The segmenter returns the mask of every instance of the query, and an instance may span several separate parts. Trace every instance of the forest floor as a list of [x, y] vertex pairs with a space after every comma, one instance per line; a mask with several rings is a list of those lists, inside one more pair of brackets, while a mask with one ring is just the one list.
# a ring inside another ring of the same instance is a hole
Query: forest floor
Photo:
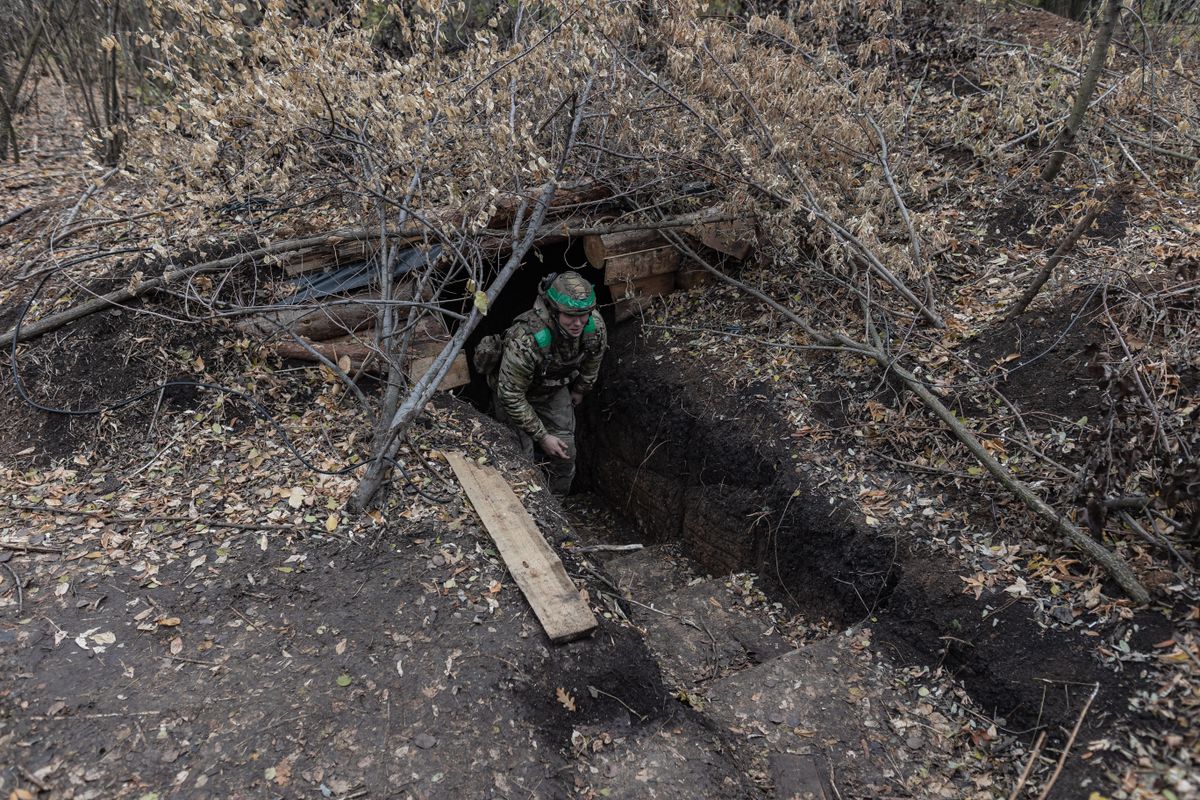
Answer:
[[[591, 536], [642, 537], [577, 500], [565, 512], [517, 456], [505, 432], [465, 403], [445, 396], [431, 405], [408, 436], [395, 489], [383, 509], [354, 519], [343, 512], [369, 432], [352, 399], [328, 372], [278, 363], [234, 329], [182, 319], [176, 300], [103, 312], [4, 356], [0, 448], [0, 668], [12, 678], [0, 690], [0, 791], [13, 798], [320, 797], [612, 797], [618, 781], [676, 775], [696, 797], [770, 797], [772, 783], [748, 749], [762, 733], [721, 729], [667, 676], [642, 637], [645, 627], [602, 600], [604, 586], [571, 550], [585, 527]], [[1150, 608], [1135, 610], [1102, 572], [1053, 539], [868, 363], [805, 352], [787, 324], [730, 287], [671, 294], [624, 334], [594, 410], [612, 410], [630, 384], [664, 404], [643, 413], [727, 415], [709, 428], [750, 467], [769, 460], [781, 479], [800, 475], [814, 498], [853, 513], [856, 541], [870, 534], [899, 554], [891, 595], [849, 620], [846, 603], [798, 603], [784, 574], [726, 574], [729, 606], [758, 608], [792, 647], [823, 640], [847, 647], [875, 679], [869, 698], [896, 722], [877, 744], [897, 762], [892, 790], [899, 796], [1007, 797], [1030, 763], [1029, 790], [1055, 782], [1057, 761], [1076, 719], [1081, 726], [1055, 797], [1182, 799], [1200, 790], [1200, 600], [1192, 552], [1158, 519], [1119, 548], [1154, 595]], [[1175, 276], [1192, 288], [1169, 302], [1194, 302], [1199, 207], [1192, 196], [1163, 197], [1148, 186], [1122, 196], [1039, 303], [1010, 323], [1001, 318], [1055, 229], [1061, 234], [1076, 187], [1049, 198], [1042, 187], [975, 169], [967, 149], [936, 151], [941, 192], [927, 213], [958, 220], [940, 262], [950, 334], [922, 362], [959, 388], [955, 410], [1051, 498], [1073, 503], [1108, 406], [1093, 354], [1129, 346], [1182, 400], [1175, 410], [1193, 414], [1200, 365], [1168, 362], [1162, 337], [1111, 311], [1107, 294], [1083, 267], [1120, 249], [1161, 254], [1165, 268], [1148, 279], [1144, 297], [1165, 304]], [[31, 207], [0, 230], [0, 329], [11, 327], [47, 261], [89, 256], [87, 246], [62, 234], [123, 213], [123, 196], [137, 185], [89, 163], [80, 128], [46, 80], [45, 98], [22, 119], [26, 161], [0, 165], [1, 217]], [[594, 604], [602, 626], [589, 641], [550, 648], [439, 453], [457, 449], [499, 465]], [[999, 673], [1016, 672], [1035, 651], [1080, 672], [1043, 681], [1059, 709], [1045, 750], [1038, 751], [1037, 728], [1008, 720]], [[1075, 40], [1078, 26], [1033, 12], [1005, 11], [988, 22], [990, 33], [1034, 48]], [[106, 275], [54, 281], [35, 315], [131, 281], [132, 261]], [[789, 276], [751, 264], [738, 277], [779, 298], [793, 294]], [[128, 408], [69, 417], [30, 406], [88, 409], [146, 392]], [[969, 104], [975, 72], [937, 88]], [[178, 378], [235, 389], [235, 393], [157, 385]], [[815, 582], [810, 594], [852, 597], [855, 589]], [[668, 756], [646, 755], [661, 738]], [[1011, 432], [1016, 409], [1025, 435]]]

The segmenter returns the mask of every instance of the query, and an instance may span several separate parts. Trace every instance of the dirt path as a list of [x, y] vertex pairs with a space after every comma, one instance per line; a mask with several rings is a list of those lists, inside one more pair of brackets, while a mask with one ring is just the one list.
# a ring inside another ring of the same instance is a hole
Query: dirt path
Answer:
[[[609, 621], [588, 641], [552, 648], [460, 497], [437, 509], [441, 522], [410, 522], [404, 515], [355, 542], [329, 536], [262, 531], [158, 532], [131, 562], [109, 556], [114, 529], [90, 538], [70, 515], [48, 515], [62, 524], [33, 536], [38, 547], [62, 547], [62, 555], [21, 553], [10, 561], [25, 586], [20, 609], [8, 595], [0, 628], [0, 663], [11, 678], [0, 693], [0, 788], [54, 798], [276, 797], [578, 797], [618, 776], [614, 770], [597, 781], [572, 746], [577, 729], [590, 730], [613, 753], [624, 753], [621, 769], [656, 771], [639, 742], [666, 742], [699, 755], [696, 770], [672, 771], [670, 782], [713, 797], [746, 797], [755, 793], [716, 733], [664, 691], [656, 664], [632, 628]], [[5, 541], [31, 541], [29, 533], [47, 529], [12, 519]], [[541, 496], [531, 501], [544, 517], [550, 508]]]

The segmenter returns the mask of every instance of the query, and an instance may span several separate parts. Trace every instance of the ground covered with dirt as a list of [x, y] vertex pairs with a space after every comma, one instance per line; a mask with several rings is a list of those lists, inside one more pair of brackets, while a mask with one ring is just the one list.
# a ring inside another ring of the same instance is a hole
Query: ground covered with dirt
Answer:
[[[787, 17], [720, 18], [681, 1], [674, 14], [622, 17], [618, 4], [585, 4], [586, 23], [518, 5], [467, 48], [399, 60], [353, 18], [316, 26], [266, 14], [270, 35], [245, 37], [246, 18], [182, 15], [172, 36], [135, 42], [197, 67], [173, 75], [180, 93], [142, 110], [120, 168], [98, 165], [72, 90], [39, 69], [18, 115], [23, 162], [0, 164], [0, 336], [121, 290], [130, 296], [3, 352], [0, 453], [0, 792], [9, 799], [170, 797], [833, 798], [937, 797], [1180, 800], [1200, 793], [1200, 512], [1200, 273], [1194, 42], [1176, 30], [1124, 19], [1063, 174], [1039, 177], [1076, 87], [1094, 30], [1023, 7], [850, 4], [840, 15], [791, 3]], [[650, 302], [603, 305], [613, 338], [599, 388], [581, 409], [579, 494], [559, 504], [504, 430], [467, 402], [488, 395], [479, 382], [425, 404], [399, 444], [390, 489], [363, 515], [346, 511], [376, 433], [381, 386], [363, 362], [293, 363], [237, 322], [296, 291], [281, 260], [251, 249], [317, 232], [335, 255], [346, 231], [395, 223], [416, 249], [456, 251], [419, 276], [436, 287], [424, 308], [450, 331], [491, 309], [476, 334], [499, 331], [528, 300], [483, 292], [514, 244], [512, 208], [530, 209], [530, 186], [591, 180], [542, 233], [555, 243], [525, 258], [515, 288], [590, 256], [571, 232], [666, 226], [662, 215], [730, 210], [754, 240], [744, 260], [687, 237], [674, 242], [690, 287]], [[497, 468], [532, 514], [601, 623], [590, 639], [552, 647], [442, 457], [452, 450]], [[1129, 588], [1061, 532], [1072, 529], [1125, 567], [1150, 601], [1137, 605]], [[228, 254], [233, 262], [140, 292], [148, 280]], [[993, 479], [1001, 470], [1050, 507], [1049, 519]], [[197, 42], [242, 56], [191, 62]], [[937, 418], [901, 369], [949, 411]], [[1027, 307], [1021, 297], [1049, 264], [1056, 266]], [[523, 18], [538, 44], [513, 55]]]
[[[1075, 602], [1057, 592], [1049, 602], [1022, 602], [1019, 594], [994, 585], [973, 593], [963, 583], [995, 571], [1006, 557], [1016, 555], [1020, 545], [980, 543], [960, 552], [942, 545], [921, 518], [926, 508], [950, 521], [981, 501], [964, 490], [947, 499], [928, 495], [919, 475], [905, 475], [885, 463], [863, 473], [858, 497], [845, 491], [846, 451], [823, 441], [798, 454], [792, 442], [811, 433], [778, 413], [788, 403], [775, 382], [752, 381], [731, 393], [719, 377], [736, 384], [738, 375], [701, 348], [687, 346], [666, 322], [653, 324], [644, 337], [630, 330], [618, 334], [620, 368], [605, 384], [588, 418], [595, 484], [614, 506], [641, 519], [648, 536], [683, 542], [686, 552], [715, 573], [750, 566], [777, 597], [813, 616], [841, 625], [868, 624], [883, 649], [901, 664], [920, 664], [958, 680], [1006, 737], [1030, 730], [1051, 730], [1060, 748], [1087, 701], [1088, 715], [1080, 734], [1092, 745], [1067, 763], [1065, 786], [1102, 786], [1112, 779], [1120, 760], [1103, 758], [1117, 731], [1145, 731], [1153, 740], [1174, 736], [1173, 725], [1137, 710], [1138, 694], [1151, 673], [1122, 662], [1117, 653], [1153, 653], [1177, 631], [1169, 606], [1132, 614], [1098, 612], [1075, 625]], [[880, 511], [854, 503], [873, 496], [864, 487], [886, 481], [905, 488], [875, 497], [903, 497], [909, 500], [888, 524]], [[819, 359], [803, 370], [813, 378], [801, 386], [807, 394], [821, 391]], [[1037, 394], [1020, 398], [1037, 408]], [[821, 413], [810, 405], [803, 413]]]
[[[258, 479], [292, 477], [284, 451], [236, 455], [210, 425], [195, 430], [186, 412], [166, 415], [159, 424], [189, 435], [189, 454], [138, 474], [109, 461], [11, 473], [4, 559], [24, 590], [6, 597], [4, 714], [5, 790], [43, 790], [51, 797], [257, 797], [261, 796], [566, 797], [594, 781], [571, 754], [575, 728], [603, 731], [613, 752], [662, 730], [692, 730], [699, 741], [711, 740], [711, 764], [688, 774], [690, 783], [713, 797], [747, 797], [745, 779], [692, 710], [668, 699], [655, 663], [632, 628], [607, 622], [588, 640], [552, 649], [455, 486], [446, 485], [447, 466], [426, 450], [430, 473], [418, 481], [437, 502], [415, 493], [359, 525], [340, 518], [337, 482], [310, 478], [291, 485], [263, 484]], [[495, 458], [514, 476], [530, 472], [508, 456], [507, 437], [471, 411], [451, 404], [430, 412], [448, 430], [474, 430], [445, 444]], [[547, 494], [530, 481], [526, 502], [550, 532], [560, 527]]]

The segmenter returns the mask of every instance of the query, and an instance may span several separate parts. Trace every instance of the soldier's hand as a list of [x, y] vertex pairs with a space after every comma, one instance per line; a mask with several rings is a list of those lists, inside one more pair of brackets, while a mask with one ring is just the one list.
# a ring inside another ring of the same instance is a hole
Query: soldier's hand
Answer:
[[546, 454], [552, 457], [562, 459], [568, 459], [569, 455], [566, 443], [559, 437], [549, 434], [540, 441], [539, 445]]
[[577, 407], [582, 403], [584, 396], [582, 392], [572, 391], [570, 394], [572, 406]]

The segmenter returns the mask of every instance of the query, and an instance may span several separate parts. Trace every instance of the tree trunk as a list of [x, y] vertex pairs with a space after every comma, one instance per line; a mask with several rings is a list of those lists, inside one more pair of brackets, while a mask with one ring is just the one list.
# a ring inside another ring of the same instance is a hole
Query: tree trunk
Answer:
[[1087, 67], [1081, 82], [1071, 111], [1067, 121], [1052, 144], [1050, 158], [1041, 173], [1040, 178], [1047, 183], [1053, 181], [1061, 169], [1068, 151], [1074, 141], [1088, 107], [1102, 71], [1119, 16], [1121, 5], [1120, 0], [1107, 0], [1103, 19], [1096, 38]]
[[[407, 397], [377, 436], [377, 447], [366, 473], [346, 506], [353, 514], [367, 509], [387, 479], [403, 433], [424, 407], [453, 365], [455, 359], [483, 317], [476, 305], [470, 314], [423, 375], [412, 387]], [[493, 304], [508, 281], [518, 268], [534, 241], [552, 200], [556, 185], [552, 180], [542, 191], [526, 224], [526, 232], [523, 238], [513, 249], [508, 260], [486, 292], [489, 307]]]
[[16, 114], [19, 94], [29, 73], [30, 68], [44, 32], [44, 22], [37, 24], [39, 25], [27, 46], [15, 79], [10, 84], [2, 63], [0, 66], [0, 93], [4, 93], [0, 100], [0, 160], [7, 158], [8, 146], [12, 143], [14, 163], [19, 163], [19, 153], [14, 118]]
[[1078, 222], [1066, 238], [1055, 250], [1042, 269], [1005, 316], [1005, 322], [1011, 321], [1023, 313], [1042, 288], [1058, 265], [1070, 252], [1076, 243], [1108, 205], [1108, 197], [1097, 198], [1091, 208]]
[[[120, 56], [120, 45], [107, 51], [102, 61], [104, 72], [102, 79], [102, 86], [104, 121], [104, 129], [100, 132], [104, 139], [104, 154], [103, 161], [106, 166], [118, 166], [125, 137], [122, 127], [121, 96], [118, 79], [118, 60]], [[114, 41], [118, 41], [117, 21], [120, 3], [116, 0], [109, 9], [108, 34]]]

